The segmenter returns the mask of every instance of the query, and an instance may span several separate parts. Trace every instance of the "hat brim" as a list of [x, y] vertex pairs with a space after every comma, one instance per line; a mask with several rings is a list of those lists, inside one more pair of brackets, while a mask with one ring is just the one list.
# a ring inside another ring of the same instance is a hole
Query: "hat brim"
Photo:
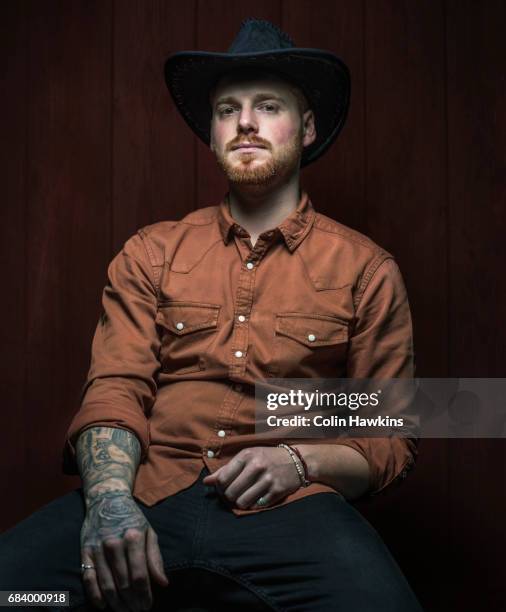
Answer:
[[173, 54], [166, 60], [164, 68], [165, 82], [179, 111], [188, 125], [205, 144], [210, 145], [210, 128], [212, 112], [208, 97], [210, 89], [222, 75], [233, 69], [252, 66], [272, 71], [298, 85], [305, 95], [314, 113], [317, 133], [315, 141], [304, 149], [301, 159], [301, 168], [318, 159], [333, 142], [345, 123], [349, 106], [351, 82], [349, 71], [346, 65], [334, 54], [317, 49], [303, 48], [290, 48], [263, 52], [234, 54], [197, 51], [183, 51]]

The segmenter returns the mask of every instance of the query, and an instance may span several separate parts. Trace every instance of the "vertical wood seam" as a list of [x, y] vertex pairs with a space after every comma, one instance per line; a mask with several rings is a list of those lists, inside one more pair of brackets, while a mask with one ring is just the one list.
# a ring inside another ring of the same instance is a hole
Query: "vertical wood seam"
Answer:
[[[368, 233], [370, 229], [368, 222], [368, 134], [367, 111], [367, 15], [366, 0], [362, 0], [362, 68], [363, 90], [362, 105], [363, 137], [363, 166], [362, 175], [363, 185], [362, 190], [363, 194], [362, 213], [364, 216], [362, 223]], [[353, 92], [353, 82], [350, 87]], [[349, 96], [353, 99], [353, 93]]]
[[109, 154], [109, 213], [108, 217], [109, 227], [109, 246], [108, 244], [109, 261], [113, 256], [114, 242], [115, 238], [114, 225], [114, 221], [115, 217], [114, 212], [115, 199], [114, 180], [115, 179], [114, 170], [115, 166], [114, 161], [115, 150], [114, 143], [114, 123], [115, 119], [114, 114], [115, 72], [115, 54], [114, 50], [115, 42], [115, 27], [116, 9], [115, 0], [111, 0], [109, 15], [110, 23], [110, 95], [109, 107], [110, 111], [109, 119], [110, 123], [109, 130], [109, 136], [110, 140], [109, 145], [110, 149]]
[[[200, 195], [199, 184], [199, 156], [197, 138], [196, 134], [192, 134], [193, 150], [194, 179], [193, 210], [196, 210], [199, 206], [199, 199]], [[194, 5], [194, 27], [193, 31], [194, 49], [198, 49], [198, 33], [199, 11], [199, 0], [195, 0]]]

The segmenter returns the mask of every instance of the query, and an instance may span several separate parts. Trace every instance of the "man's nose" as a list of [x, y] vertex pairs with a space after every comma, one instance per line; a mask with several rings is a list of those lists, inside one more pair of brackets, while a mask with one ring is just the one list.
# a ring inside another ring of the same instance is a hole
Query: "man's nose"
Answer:
[[245, 132], [258, 131], [258, 125], [256, 119], [252, 110], [247, 108], [243, 108], [240, 113], [239, 118], [238, 127], [238, 131]]

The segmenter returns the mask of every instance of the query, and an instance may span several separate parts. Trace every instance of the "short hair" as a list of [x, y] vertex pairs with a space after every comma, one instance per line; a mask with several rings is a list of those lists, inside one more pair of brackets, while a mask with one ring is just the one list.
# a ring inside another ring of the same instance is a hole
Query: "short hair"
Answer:
[[283, 81], [288, 87], [296, 99], [300, 115], [302, 116], [310, 107], [307, 97], [299, 86], [294, 82], [284, 75], [279, 73], [274, 70], [259, 68], [255, 66], [246, 66], [248, 67], [235, 68], [219, 76], [210, 89], [208, 97], [210, 103], [218, 84], [222, 78], [234, 80], [245, 80], [255, 78], [269, 78]]

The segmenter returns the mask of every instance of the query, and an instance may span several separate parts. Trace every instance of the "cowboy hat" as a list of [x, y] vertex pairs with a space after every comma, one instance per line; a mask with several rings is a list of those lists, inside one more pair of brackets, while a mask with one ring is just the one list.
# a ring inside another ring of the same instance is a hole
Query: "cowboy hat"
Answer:
[[164, 68], [165, 82], [179, 111], [188, 125], [205, 144], [210, 145], [210, 128], [212, 111], [208, 96], [209, 92], [221, 76], [237, 68], [253, 67], [273, 73], [298, 87], [305, 96], [314, 113], [317, 134], [314, 142], [302, 151], [301, 168], [320, 157], [334, 141], [344, 124], [348, 112], [350, 93], [350, 74], [346, 65], [334, 54], [325, 50], [310, 48], [297, 48], [290, 37], [270, 22], [249, 17], [242, 22], [240, 30], [227, 52], [181, 51], [168, 56]]

